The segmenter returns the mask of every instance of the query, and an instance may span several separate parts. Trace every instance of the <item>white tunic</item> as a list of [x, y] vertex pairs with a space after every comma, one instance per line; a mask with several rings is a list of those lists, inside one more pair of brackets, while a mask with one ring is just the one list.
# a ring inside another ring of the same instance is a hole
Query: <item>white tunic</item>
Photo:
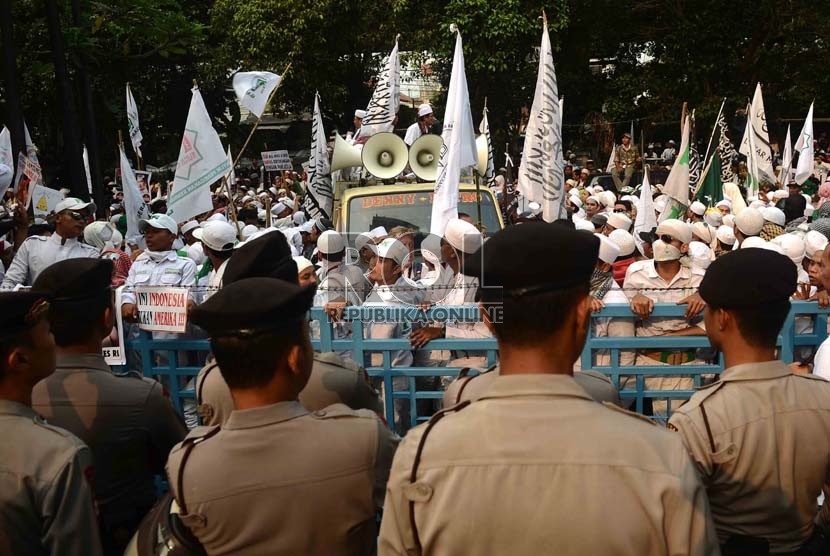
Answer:
[[80, 242], [76, 238], [65, 239], [56, 233], [49, 236], [33, 236], [24, 241], [4, 277], [0, 289], [5, 290], [13, 289], [16, 285], [31, 286], [39, 274], [46, 268], [57, 262], [74, 258], [97, 258], [101, 255], [98, 249]]

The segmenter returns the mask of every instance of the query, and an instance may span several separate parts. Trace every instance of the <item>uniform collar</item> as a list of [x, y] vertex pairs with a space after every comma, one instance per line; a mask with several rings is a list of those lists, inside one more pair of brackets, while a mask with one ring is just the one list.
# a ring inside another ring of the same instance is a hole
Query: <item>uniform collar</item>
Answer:
[[[655, 279], [658, 278], [663, 279], [658, 273], [656, 269], [656, 263], [652, 258], [644, 268], [649, 278]], [[691, 277], [691, 272], [689, 268], [681, 264], [679, 272], [674, 276], [669, 284], [670, 285], [680, 279], [687, 279]]]
[[234, 410], [223, 428], [228, 430], [237, 429], [244, 429], [255, 428], [278, 423], [301, 417], [308, 414], [308, 410], [297, 401], [282, 402], [266, 406], [243, 410]]
[[40, 416], [30, 407], [21, 403], [9, 400], [4, 400], [0, 399], [0, 415], [14, 415], [34, 419]]
[[502, 375], [496, 378], [486, 393], [480, 399], [506, 398], [530, 396], [542, 396], [579, 398], [589, 401], [594, 401], [580, 385], [570, 375], [554, 374], [525, 374], [521, 375]]
[[64, 238], [56, 232], [52, 232], [54, 233], [49, 237], [49, 241], [58, 245], [61, 246], [61, 245], [66, 246], [72, 245], [78, 242], [77, 238]]
[[734, 366], [724, 370], [720, 376], [720, 381], [725, 382], [747, 380], [762, 380], [780, 378], [791, 375], [792, 373], [786, 364], [779, 360], [774, 360], [761, 363], [749, 363]]
[[58, 353], [56, 357], [56, 369], [81, 369], [98, 370], [107, 372], [111, 372], [110, 368], [106, 363], [103, 356], [99, 353], [87, 353], [83, 354], [75, 353]]
[[[165, 251], [165, 255], [162, 261], [175, 261], [178, 259], [178, 255], [177, 251], [173, 250]], [[135, 260], [152, 261], [154, 260], [145, 252], [142, 252], [140, 256]]]

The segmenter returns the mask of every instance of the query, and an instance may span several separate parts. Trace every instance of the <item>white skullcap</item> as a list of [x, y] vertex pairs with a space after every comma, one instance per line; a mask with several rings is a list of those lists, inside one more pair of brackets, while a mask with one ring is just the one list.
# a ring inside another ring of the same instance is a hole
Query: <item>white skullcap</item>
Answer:
[[775, 200], [779, 200], [784, 199], [789, 197], [789, 191], [787, 190], [777, 190], [773, 192], [773, 199]]
[[628, 231], [630, 229], [632, 222], [629, 217], [622, 213], [612, 213], [608, 215], [607, 224], [611, 226], [616, 229]]
[[733, 229], [729, 226], [724, 225], [724, 226], [719, 227], [716, 233], [716, 238], [723, 244], [732, 246], [736, 243], [736, 239], [734, 235]]
[[288, 208], [283, 203], [279, 202], [272, 206], [271, 210], [271, 214], [273, 215], [277, 215], [279, 214]]
[[384, 226], [380, 226], [373, 229], [368, 232], [373, 239], [377, 239], [382, 238], [388, 235], [387, 231]]
[[380, 243], [377, 247], [378, 258], [392, 259], [396, 264], [401, 265], [409, 254], [408, 248], [401, 242], [397, 239], [393, 238], [387, 238]]
[[735, 216], [731, 214], [727, 215], [723, 215], [722, 218], [723, 226], [726, 226], [734, 229], [735, 221]]
[[242, 229], [241, 233], [243, 240], [248, 240], [251, 236], [259, 231], [259, 229], [256, 225], [248, 224]]
[[[596, 195], [599, 194], [605, 191], [603, 187], [599, 185], [596, 185], [589, 189]], [[588, 169], [582, 169], [584, 170], [582, 171], [586, 170]]]
[[270, 193], [276, 195], [277, 193], [277, 189], [274, 187], [270, 187], [268, 190]]
[[326, 255], [338, 253], [342, 252], [345, 248], [344, 241], [340, 233], [333, 230], [327, 230], [321, 234], [317, 241], [317, 248], [319, 252]]
[[377, 251], [373, 241], [374, 238], [371, 236], [370, 232], [363, 232], [356, 237], [354, 242], [355, 248], [359, 251], [364, 247], [369, 247], [372, 251], [376, 253]]
[[690, 206], [690, 210], [695, 214], [699, 216], [703, 216], [706, 211], [706, 206], [702, 203], [698, 201], [694, 201]]
[[634, 251], [636, 247], [635, 241], [633, 236], [630, 232], [620, 229], [616, 229], [610, 233], [608, 237], [617, 244], [620, 250], [620, 256], [625, 257], [630, 256]]
[[199, 227], [199, 223], [195, 220], [191, 220], [181, 225], [181, 232], [183, 235]]
[[577, 207], [579, 209], [583, 208], [583, 203], [579, 196], [577, 195], [571, 195], [570, 198], [571, 203]]
[[781, 246], [772, 242], [768, 241], [762, 246], [762, 248], [773, 251], [777, 253], [782, 255], [786, 255], [786, 254]]
[[692, 239], [692, 234], [691, 229], [688, 224], [677, 219], [668, 219], [658, 224], [656, 232], [658, 236], [665, 234], [667, 234], [687, 245]]
[[820, 256], [823, 252], [828, 243], [827, 237], [820, 233], [814, 230], [807, 231], [805, 238], [805, 242], [806, 246], [805, 253], [808, 258], [813, 259], [816, 255]]
[[761, 210], [764, 220], [778, 225], [783, 227], [785, 224], [785, 216], [784, 212], [776, 207], [768, 207]]
[[812, 216], [815, 210], [815, 207], [810, 203], [805, 204], [804, 216], [808, 218]]
[[304, 212], [300, 211], [297, 212], [293, 214], [293, 221], [295, 225], [295, 226], [299, 226], [305, 223], [306, 221], [306, 216]]
[[633, 204], [636, 204], [639, 200], [638, 196], [632, 195], [626, 195], [621, 198], [621, 200], [626, 200]]
[[740, 245], [740, 249], [749, 248], [764, 248], [764, 246], [767, 242], [759, 236], [750, 236], [745, 239]]
[[574, 187], [572, 186], [576, 185], [576, 181], [572, 179], [567, 179], [564, 183], [568, 186]]
[[724, 207], [728, 208], [731, 210], [732, 205], [731, 201], [727, 199], [724, 199], [720, 201], [715, 205], [717, 208]]
[[746, 208], [735, 217], [735, 226], [746, 236], [754, 236], [759, 234], [764, 225], [764, 217], [757, 209], [751, 208]]
[[655, 199], [653, 204], [654, 208], [657, 213], [661, 213], [665, 210], [667, 202], [667, 198], [664, 194]]
[[723, 216], [719, 211], [714, 210], [706, 213], [704, 217], [704, 221], [712, 228], [716, 228], [720, 227], [723, 223]]
[[749, 208], [757, 209], [761, 209], [767, 206], [763, 201], [758, 200], [754, 200], [749, 204]]
[[306, 258], [302, 256], [294, 256], [293, 258], [297, 266], [298, 274], [302, 272], [306, 269], [314, 265]]
[[10, 186], [12, 180], [13, 174], [13, 170], [9, 166], [4, 164], [0, 164], [0, 190], [4, 190]]
[[597, 204], [601, 206], [602, 206], [602, 203], [598, 197], [594, 195], [591, 195], [587, 197], [585, 202], [587, 203], [587, 201], [592, 200]]
[[708, 244], [712, 242], [713, 236], [712, 229], [703, 222], [696, 222], [691, 225], [691, 230], [693, 235], [698, 237], [700, 241]]
[[804, 258], [806, 250], [806, 245], [805, 240], [793, 233], [778, 235], [770, 242], [780, 246], [784, 254], [790, 258], [796, 265], [801, 264]]
[[598, 256], [599, 260], [608, 264], [613, 264], [619, 256], [620, 252], [619, 246], [605, 235], [596, 233], [598, 234], [594, 234], [600, 241], [599, 251]]
[[426, 257], [431, 262], [436, 261], [440, 263], [441, 249], [441, 238], [434, 234], [429, 234], [422, 240], [420, 248], [422, 255]]
[[227, 217], [224, 214], [220, 213], [216, 213], [212, 215], [205, 221], [218, 221], [227, 223], [228, 221]]
[[365, 110], [357, 109], [354, 113], [354, 117], [360, 119], [362, 119], [366, 117], [366, 112]]
[[419, 106], [418, 111], [417, 113], [419, 118], [427, 115], [433, 113], [433, 110], [429, 104], [425, 103]]
[[288, 197], [282, 197], [278, 199], [278, 202], [281, 203], [287, 207], [293, 209], [295, 204], [294, 200]]
[[689, 243], [688, 255], [692, 266], [704, 270], [708, 268], [712, 261], [712, 252], [707, 244], [697, 241], [693, 241]]
[[616, 202], [616, 196], [613, 192], [609, 191], [604, 191], [596, 195], [600, 200], [603, 205], [607, 208], [613, 207]]
[[576, 230], [582, 230], [589, 231], [593, 233], [595, 230], [595, 228], [591, 221], [587, 220], [583, 218], [574, 218], [573, 220]]
[[470, 254], [474, 253], [481, 247], [483, 238], [479, 230], [473, 225], [466, 221], [459, 219], [451, 219], [445, 228], [444, 237], [449, 244], [456, 249], [461, 251], [466, 254]]

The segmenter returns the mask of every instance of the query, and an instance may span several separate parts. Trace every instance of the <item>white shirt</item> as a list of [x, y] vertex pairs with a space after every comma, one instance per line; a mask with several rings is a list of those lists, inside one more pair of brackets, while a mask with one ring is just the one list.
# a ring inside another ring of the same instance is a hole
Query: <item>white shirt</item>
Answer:
[[[639, 293], [651, 299], [656, 303], [676, 303], [696, 292], [705, 272], [681, 265], [679, 272], [667, 283], [657, 272], [654, 259], [631, 263], [627, 271], [623, 286], [624, 292], [630, 299]], [[690, 326], [684, 317], [651, 317], [640, 322], [637, 328], [637, 336], [657, 336], [684, 329]], [[701, 319], [696, 325], [703, 329], [703, 323]]]
[[[475, 296], [479, 283], [477, 278], [468, 276], [458, 273], [453, 280], [453, 288], [444, 300], [442, 304], [450, 306], [477, 306]], [[491, 334], [484, 323], [480, 321], [475, 323], [471, 322], [447, 321], [445, 333], [445, 338], [490, 338]]]
[[229, 259], [222, 262], [222, 263], [218, 269], [212, 269], [207, 276], [207, 286], [202, 298], [202, 302], [206, 301], [220, 289], [223, 287], [223, 275]]
[[[179, 257], [176, 251], [171, 250], [165, 252], [155, 260], [145, 251], [134, 261], [130, 269], [122, 296], [122, 304], [136, 304], [135, 287], [154, 286], [181, 287], [191, 287], [195, 285], [196, 265], [191, 259], [184, 257]], [[189, 299], [195, 299], [192, 289], [189, 293]]]
[[25, 240], [18, 251], [4, 277], [0, 289], [5, 290], [12, 290], [16, 285], [31, 286], [41, 272], [46, 268], [57, 262], [74, 258], [98, 258], [100, 254], [99, 250], [86, 244], [82, 243], [75, 238], [65, 240], [55, 232], [50, 237], [40, 236], [32, 236]]
[[420, 127], [418, 121], [408, 127], [405, 136], [404, 141], [409, 147], [419, 138], [423, 135]]
[[[420, 299], [420, 292], [413, 290], [411, 285], [401, 276], [393, 286], [383, 285], [375, 285], [373, 289], [369, 294], [363, 306], [368, 307], [410, 306], [418, 303]], [[393, 322], [391, 323], [374, 323], [368, 325], [368, 338], [373, 339], [381, 339], [404, 338], [408, 336], [411, 330], [411, 322]], [[392, 366], [398, 367], [403, 366], [411, 366], [413, 362], [413, 350], [399, 350], [393, 357]], [[380, 364], [379, 359], [373, 355], [373, 366], [376, 361]]]

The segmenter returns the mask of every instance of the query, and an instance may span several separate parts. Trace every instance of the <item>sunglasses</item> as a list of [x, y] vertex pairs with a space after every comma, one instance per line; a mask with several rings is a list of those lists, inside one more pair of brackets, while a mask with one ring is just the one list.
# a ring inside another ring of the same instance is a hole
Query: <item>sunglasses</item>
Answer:
[[613, 212], [616, 213], [623, 213], [627, 212], [626, 209], [622, 208], [618, 209], [615, 208]]
[[87, 214], [75, 211], [67, 211], [66, 214], [76, 221], [82, 221], [87, 219]]
[[657, 237], [665, 243], [670, 243], [674, 241], [673, 237], [667, 234], [663, 234]]

